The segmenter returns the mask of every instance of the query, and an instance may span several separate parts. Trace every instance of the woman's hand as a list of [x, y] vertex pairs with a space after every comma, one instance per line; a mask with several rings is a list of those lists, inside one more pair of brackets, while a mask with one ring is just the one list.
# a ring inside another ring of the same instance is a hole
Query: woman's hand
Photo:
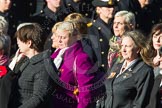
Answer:
[[13, 70], [17, 62], [19, 62], [19, 61], [24, 55], [25, 54], [21, 53], [19, 49], [18, 49], [10, 64], [9, 63], [9, 67], [12, 71]]

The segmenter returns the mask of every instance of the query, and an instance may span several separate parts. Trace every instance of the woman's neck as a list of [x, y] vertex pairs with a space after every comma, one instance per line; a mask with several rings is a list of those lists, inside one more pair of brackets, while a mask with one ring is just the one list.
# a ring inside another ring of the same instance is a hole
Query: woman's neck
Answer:
[[39, 52], [35, 50], [31, 50], [26, 54], [25, 54], [29, 59], [36, 55], [40, 53], [41, 52]]

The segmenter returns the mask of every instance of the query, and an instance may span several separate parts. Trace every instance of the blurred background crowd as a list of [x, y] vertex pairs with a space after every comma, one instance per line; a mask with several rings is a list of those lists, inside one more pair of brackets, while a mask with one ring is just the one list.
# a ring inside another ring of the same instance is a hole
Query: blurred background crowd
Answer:
[[162, 108], [162, 32], [162, 0], [0, 0], [0, 108], [53, 108], [57, 106], [61, 108]]

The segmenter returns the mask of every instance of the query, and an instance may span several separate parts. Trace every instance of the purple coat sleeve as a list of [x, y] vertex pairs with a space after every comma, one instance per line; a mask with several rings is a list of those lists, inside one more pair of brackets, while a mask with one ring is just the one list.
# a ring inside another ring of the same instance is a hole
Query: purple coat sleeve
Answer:
[[94, 93], [93, 90], [90, 90], [90, 87], [93, 85], [95, 76], [94, 72], [96, 72], [92, 70], [93, 66], [92, 62], [91, 61], [87, 55], [82, 53], [82, 54], [77, 55], [76, 62], [76, 76], [78, 84], [79, 92], [78, 96], [79, 100], [79, 102], [77, 108], [89, 108], [91, 104], [92, 100], [92, 97], [94, 97]]

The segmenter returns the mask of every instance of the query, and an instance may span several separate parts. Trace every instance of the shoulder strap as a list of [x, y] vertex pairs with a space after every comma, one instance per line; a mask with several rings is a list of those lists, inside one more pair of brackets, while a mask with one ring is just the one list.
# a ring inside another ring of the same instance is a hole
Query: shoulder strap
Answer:
[[143, 62], [141, 62], [137, 64], [136, 67], [138, 67], [134, 69], [133, 72], [134, 73], [135, 73], [146, 63]]

